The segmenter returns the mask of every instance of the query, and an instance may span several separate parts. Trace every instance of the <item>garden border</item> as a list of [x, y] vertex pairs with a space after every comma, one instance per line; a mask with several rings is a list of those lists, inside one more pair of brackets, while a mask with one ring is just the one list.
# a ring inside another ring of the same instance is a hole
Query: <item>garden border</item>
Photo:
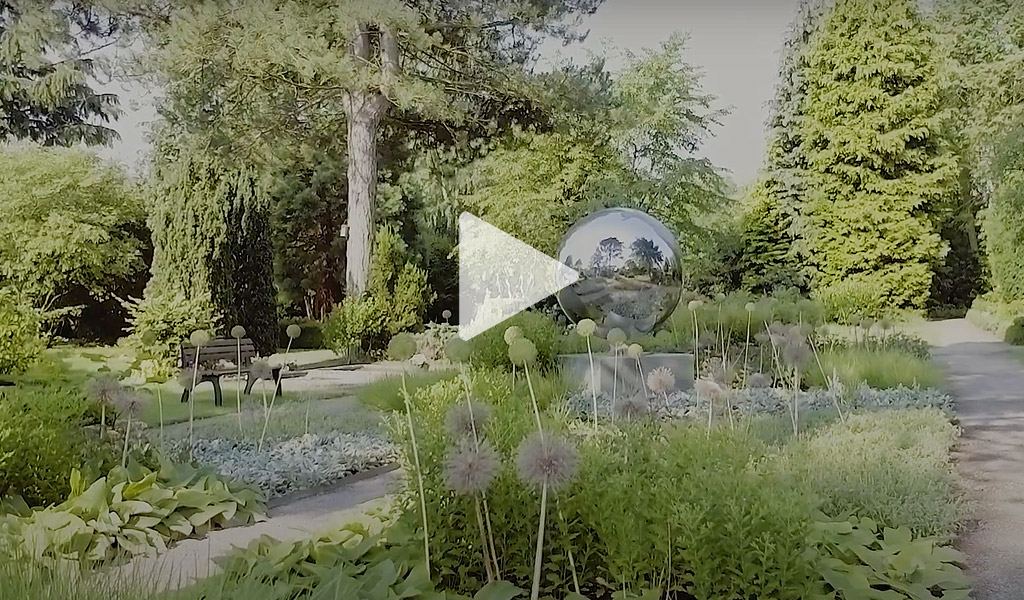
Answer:
[[268, 511], [296, 502], [336, 491], [348, 485], [378, 476], [397, 470], [401, 465], [397, 462], [392, 462], [387, 464], [357, 472], [328, 484], [299, 490], [267, 500], [266, 504]]

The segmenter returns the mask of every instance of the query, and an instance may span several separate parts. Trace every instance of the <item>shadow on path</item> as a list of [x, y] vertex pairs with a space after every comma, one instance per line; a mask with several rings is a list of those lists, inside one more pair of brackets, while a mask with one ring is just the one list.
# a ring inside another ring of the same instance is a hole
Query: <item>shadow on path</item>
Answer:
[[957, 544], [967, 557], [969, 572], [974, 580], [974, 597], [978, 600], [1018, 600], [1024, 597], [1024, 366], [1013, 355], [1009, 346], [962, 319], [930, 323], [923, 333], [934, 346], [933, 355], [946, 374], [947, 383], [963, 433], [957, 453], [959, 468], [966, 481], [974, 510], [974, 520]]

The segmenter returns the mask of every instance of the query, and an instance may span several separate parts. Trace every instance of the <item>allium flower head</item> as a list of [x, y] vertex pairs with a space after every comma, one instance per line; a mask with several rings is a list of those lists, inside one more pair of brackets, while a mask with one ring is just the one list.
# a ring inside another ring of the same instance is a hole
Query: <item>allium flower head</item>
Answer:
[[232, 338], [237, 339], [241, 339], [245, 337], [246, 331], [244, 327], [240, 325], [236, 325], [230, 330], [230, 334]]
[[457, 439], [472, 438], [475, 432], [479, 436], [483, 436], [483, 431], [493, 413], [490, 405], [472, 399], [469, 403], [461, 402], [452, 406], [449, 410], [446, 417], [446, 427], [450, 435]]
[[623, 345], [627, 339], [625, 332], [619, 328], [613, 328], [608, 331], [607, 340], [612, 347], [615, 348]]
[[113, 404], [118, 395], [124, 390], [123, 386], [114, 378], [107, 376], [101, 376], [91, 380], [89, 388], [89, 392], [93, 399], [98, 402], [108, 404]]
[[715, 294], [715, 298], [717, 301], [721, 301], [725, 299], [727, 295], [721, 292], [719, 292]]
[[289, 338], [293, 340], [299, 337], [302, 332], [302, 328], [297, 324], [290, 324], [286, 329], [286, 334]]
[[469, 495], [485, 492], [499, 471], [501, 463], [498, 453], [485, 441], [478, 444], [464, 443], [447, 457], [444, 470], [445, 477], [448, 487], [457, 493]]
[[878, 323], [879, 327], [883, 330], [887, 331], [893, 328], [893, 324], [892, 320], [887, 317], [883, 317]]
[[576, 325], [575, 329], [576, 333], [582, 337], [587, 338], [593, 335], [596, 330], [596, 323], [590, 319], [581, 319]]
[[772, 378], [770, 374], [757, 372], [750, 375], [747, 379], [747, 387], [752, 388], [767, 388], [772, 386]]
[[756, 306], [754, 302], [747, 302], [745, 305], [745, 309], [748, 313], [752, 313], [756, 310]]
[[521, 338], [522, 334], [520, 328], [514, 325], [507, 327], [503, 335], [503, 338], [507, 345], [511, 345], [515, 340]]
[[395, 335], [388, 344], [387, 354], [392, 360], [401, 361], [409, 360], [416, 352], [417, 346], [415, 338], [409, 333], [406, 332]]
[[208, 331], [204, 330], [195, 330], [190, 336], [189, 340], [192, 345], [196, 347], [202, 347], [209, 343], [211, 337]]
[[617, 397], [612, 407], [613, 416], [620, 420], [635, 420], [643, 417], [649, 414], [650, 406], [648, 399], [641, 394], [636, 394], [632, 395], [624, 395]]
[[794, 368], [803, 366], [811, 359], [811, 352], [809, 347], [802, 337], [799, 338], [791, 337], [782, 345], [781, 354], [784, 362], [789, 366]]
[[714, 400], [723, 396], [726, 389], [711, 379], [702, 378], [695, 380], [694, 387], [697, 393], [700, 397]]
[[629, 345], [627, 349], [627, 355], [631, 358], [638, 359], [643, 353], [643, 348], [640, 344], [634, 343]]
[[647, 384], [653, 393], [664, 394], [675, 388], [676, 383], [676, 379], [672, 371], [667, 367], [662, 366], [654, 369], [647, 375]]
[[147, 330], [142, 333], [140, 340], [142, 345], [147, 348], [155, 345], [159, 342], [156, 335], [152, 330]]
[[254, 380], [263, 380], [268, 381], [273, 378], [273, 371], [269, 363], [265, 360], [253, 360], [250, 366], [250, 377]]
[[120, 414], [132, 417], [137, 415], [141, 405], [139, 396], [135, 391], [123, 387], [115, 396], [112, 402]]
[[446, 309], [442, 311], [441, 315], [444, 320], [447, 321], [452, 317], [452, 311], [448, 309]]
[[509, 346], [508, 354], [511, 362], [516, 365], [520, 366], [533, 363], [537, 357], [537, 349], [533, 342], [526, 338], [519, 338], [514, 340]]
[[692, 312], [694, 312], [700, 308], [703, 304], [702, 300], [696, 299], [690, 301], [687, 305], [688, 309]]
[[540, 488], [546, 484], [553, 492], [565, 487], [578, 474], [579, 456], [577, 449], [565, 439], [551, 433], [543, 435], [535, 431], [520, 444], [517, 457], [517, 468], [520, 478], [527, 484]]
[[459, 363], [468, 361], [472, 353], [472, 349], [468, 341], [456, 336], [446, 342], [444, 346], [444, 352], [446, 357], [453, 363]]

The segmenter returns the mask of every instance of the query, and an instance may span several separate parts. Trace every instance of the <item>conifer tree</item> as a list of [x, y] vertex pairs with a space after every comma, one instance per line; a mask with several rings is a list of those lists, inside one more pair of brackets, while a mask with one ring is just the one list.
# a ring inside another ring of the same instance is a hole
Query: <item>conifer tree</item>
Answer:
[[891, 307], [925, 307], [932, 282], [933, 268], [946, 251], [937, 230], [941, 210], [946, 210], [956, 182], [957, 160], [942, 141], [941, 129], [943, 121], [934, 40], [918, 14], [914, 0], [837, 0], [822, 30], [814, 38], [807, 57], [805, 113], [801, 128], [808, 159], [807, 184], [808, 242], [817, 271], [813, 287], [823, 292], [840, 283], [871, 292], [877, 301]]

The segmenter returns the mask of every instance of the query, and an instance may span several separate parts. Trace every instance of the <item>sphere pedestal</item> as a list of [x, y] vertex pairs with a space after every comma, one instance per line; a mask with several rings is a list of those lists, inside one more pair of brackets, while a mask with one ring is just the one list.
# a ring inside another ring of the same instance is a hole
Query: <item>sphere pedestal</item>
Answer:
[[603, 353], [593, 355], [594, 377], [591, 377], [590, 359], [588, 353], [580, 354], [561, 354], [559, 358], [564, 373], [576, 381], [580, 382], [586, 390], [590, 390], [592, 381], [596, 384], [597, 392], [611, 393], [617, 376], [615, 387], [618, 393], [643, 392], [644, 384], [649, 373], [656, 368], [667, 367], [675, 377], [675, 387], [667, 393], [692, 389], [694, 383], [693, 362], [693, 355], [688, 353], [665, 353], [643, 354], [640, 359], [642, 373], [638, 372], [637, 361], [623, 353], [619, 355], [617, 370], [614, 355]]

